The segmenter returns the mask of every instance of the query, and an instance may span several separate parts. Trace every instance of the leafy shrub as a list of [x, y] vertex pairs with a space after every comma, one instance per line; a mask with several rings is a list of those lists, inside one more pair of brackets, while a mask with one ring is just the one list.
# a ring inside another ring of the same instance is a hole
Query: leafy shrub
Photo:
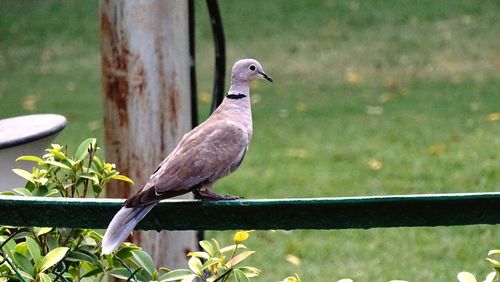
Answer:
[[[77, 228], [32, 227], [28, 228], [0, 226], [0, 282], [7, 281], [53, 281], [59, 279], [63, 281], [95, 281], [99, 276], [103, 276], [127, 261], [133, 261], [133, 252], [141, 252], [139, 247], [126, 243], [122, 245], [119, 254], [107, 256], [102, 256], [100, 246], [102, 235], [92, 230]], [[94, 138], [89, 138], [80, 144], [75, 154], [71, 155], [66, 148], [56, 144], [52, 144], [43, 157], [29, 156], [20, 156], [18, 160], [35, 162], [36, 166], [30, 172], [20, 169], [14, 169], [15, 173], [27, 180], [25, 187], [13, 189], [13, 192], [4, 192], [3, 194], [11, 195], [52, 197], [56, 196], [84, 198], [90, 196], [98, 197], [108, 183], [112, 180], [118, 180], [132, 182], [128, 177], [119, 174], [114, 165], [104, 162], [97, 157], [96, 153], [99, 149]]]

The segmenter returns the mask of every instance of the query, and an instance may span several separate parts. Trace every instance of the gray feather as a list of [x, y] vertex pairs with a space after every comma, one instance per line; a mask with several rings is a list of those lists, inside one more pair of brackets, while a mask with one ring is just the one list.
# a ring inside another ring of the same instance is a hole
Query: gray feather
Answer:
[[131, 208], [122, 207], [114, 217], [110, 223], [105, 234], [102, 242], [102, 246], [103, 254], [109, 254], [118, 248], [119, 246], [127, 237], [133, 230], [140, 220], [142, 220], [147, 213], [157, 204], [155, 203], [144, 206], [140, 206]]

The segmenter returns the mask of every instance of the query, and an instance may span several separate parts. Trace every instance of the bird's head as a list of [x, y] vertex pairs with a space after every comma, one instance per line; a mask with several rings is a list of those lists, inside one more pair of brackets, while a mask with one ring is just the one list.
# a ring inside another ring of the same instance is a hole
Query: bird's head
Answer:
[[232, 72], [232, 80], [235, 80], [243, 82], [250, 82], [256, 79], [265, 79], [273, 83], [273, 81], [263, 70], [261, 64], [257, 61], [253, 59], [243, 59], [238, 61], [233, 65]]

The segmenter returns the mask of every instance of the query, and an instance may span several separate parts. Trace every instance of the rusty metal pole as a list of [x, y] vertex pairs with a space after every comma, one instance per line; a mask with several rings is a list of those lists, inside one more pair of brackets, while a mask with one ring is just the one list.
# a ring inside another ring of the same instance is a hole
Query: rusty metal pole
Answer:
[[[135, 180], [137, 186], [133, 188], [124, 183], [116, 183], [107, 191], [107, 196], [113, 198], [124, 198], [145, 183], [158, 164], [176, 145], [184, 134], [191, 129], [190, 70], [188, 25], [188, 1], [179, 0], [173, 1], [154, 0], [148, 1], [126, 0], [100, 0], [100, 21], [103, 87], [106, 159], [117, 165], [118, 169]], [[131, 240], [150, 253], [158, 265], [173, 268], [186, 267], [186, 253], [196, 247], [196, 235], [195, 231], [169, 232], [150, 232], [135, 232]]]

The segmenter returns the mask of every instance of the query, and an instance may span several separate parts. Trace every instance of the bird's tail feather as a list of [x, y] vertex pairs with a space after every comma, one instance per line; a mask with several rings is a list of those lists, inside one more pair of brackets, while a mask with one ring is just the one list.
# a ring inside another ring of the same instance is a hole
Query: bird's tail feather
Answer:
[[134, 207], [128, 208], [123, 206], [114, 217], [110, 223], [105, 233], [102, 243], [102, 250], [103, 254], [109, 254], [118, 248], [119, 246], [127, 237], [133, 230], [134, 228], [144, 217], [157, 203], [154, 203], [143, 206]]

